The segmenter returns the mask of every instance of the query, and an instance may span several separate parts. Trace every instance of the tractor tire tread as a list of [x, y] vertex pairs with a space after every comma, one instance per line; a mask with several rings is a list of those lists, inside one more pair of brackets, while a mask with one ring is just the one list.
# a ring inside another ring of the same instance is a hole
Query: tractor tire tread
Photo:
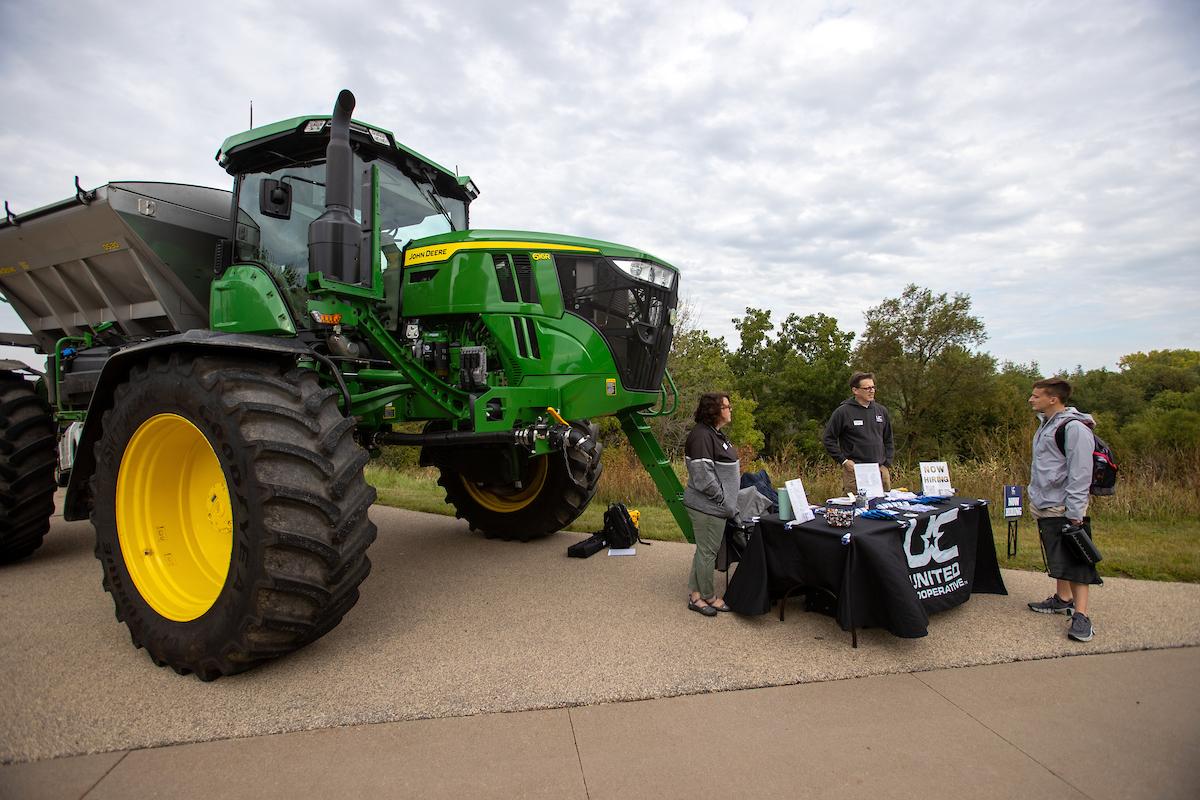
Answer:
[[10, 563], [27, 557], [40, 547], [47, 533], [54, 508], [56, 453], [56, 426], [49, 407], [39, 394], [34, 384], [13, 372], [0, 372], [0, 563]]
[[[235, 559], [248, 550], [250, 580], [239, 589], [230, 578], [217, 599], [243, 609], [204, 648], [172, 646], [171, 623], [142, 608], [123, 610], [106, 563], [103, 587], [113, 595], [116, 616], [128, 625], [134, 645], [145, 648], [153, 662], [209, 680], [235, 673], [301, 648], [335, 627], [358, 599], [358, 585], [371, 572], [367, 550], [377, 533], [366, 512], [376, 495], [361, 473], [367, 455], [349, 436], [355, 422], [341, 416], [334, 393], [321, 388], [315, 373], [280, 362], [258, 363], [232, 356], [154, 358], [142, 369], [152, 381], [157, 374], [174, 382], [188, 376], [207, 391], [222, 410], [222, 426], [230, 430], [234, 449], [246, 454], [250, 473], [240, 490], [230, 483], [231, 498], [237, 508], [246, 507], [246, 519], [235, 526], [253, 531], [235, 535]], [[133, 379], [117, 388], [113, 408], [104, 414], [106, 432], [138, 389]], [[105, 562], [100, 541], [96, 553]], [[98, 532], [102, 520], [93, 512]], [[252, 537], [239, 543], [238, 535]]]

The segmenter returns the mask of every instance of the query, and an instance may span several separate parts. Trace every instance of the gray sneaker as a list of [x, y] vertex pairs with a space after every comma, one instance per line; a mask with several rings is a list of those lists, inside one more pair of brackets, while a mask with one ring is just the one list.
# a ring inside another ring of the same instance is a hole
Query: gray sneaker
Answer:
[[1068, 630], [1068, 637], [1074, 640], [1082, 642], [1090, 641], [1094, 635], [1094, 628], [1089, 618], [1085, 615], [1079, 612], [1075, 612], [1072, 616], [1070, 626]]
[[1040, 602], [1031, 602], [1027, 604], [1030, 609], [1038, 613], [1071, 615], [1074, 611], [1074, 607], [1073, 600], [1065, 601], [1061, 600], [1055, 593], [1045, 600]]

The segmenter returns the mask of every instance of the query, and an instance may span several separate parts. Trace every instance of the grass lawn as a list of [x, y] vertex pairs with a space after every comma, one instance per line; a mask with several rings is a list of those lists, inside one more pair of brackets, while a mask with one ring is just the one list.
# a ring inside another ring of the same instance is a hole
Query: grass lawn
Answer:
[[[1102, 517], [1093, 521], [1094, 541], [1104, 557], [1097, 568], [1101, 575], [1168, 581], [1200, 582], [1200, 520], [1162, 521]], [[1018, 552], [1010, 561], [1006, 554], [1006, 522], [993, 517], [992, 523], [998, 561], [1002, 567], [1040, 571], [1044, 570], [1036, 522], [1027, 515], [1020, 520], [1018, 531]]]
[[[1096, 543], [1105, 557], [1098, 567], [1101, 575], [1168, 581], [1200, 582], [1200, 519], [1173, 521], [1139, 520], [1115, 516], [1101, 517], [1093, 522]], [[378, 489], [378, 503], [412, 510], [453, 516], [454, 509], [444, 502], [444, 492], [437, 484], [434, 469], [399, 471], [371, 464], [366, 471], [367, 480]], [[1010, 560], [1006, 556], [1006, 522], [996, 514], [992, 520], [997, 557], [1002, 567], [1038, 571], [1044, 570], [1035, 521], [1027, 516], [1020, 520], [1018, 554]], [[642, 513], [640, 525], [642, 536], [649, 540], [683, 541], [683, 537], [666, 505], [643, 502], [635, 505]], [[596, 500], [568, 530], [590, 533], [601, 529], [605, 503]]]

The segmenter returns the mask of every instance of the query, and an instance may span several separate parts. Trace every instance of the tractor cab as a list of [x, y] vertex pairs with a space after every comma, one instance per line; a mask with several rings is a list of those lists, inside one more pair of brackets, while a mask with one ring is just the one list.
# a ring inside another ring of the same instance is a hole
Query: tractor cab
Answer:
[[[237, 263], [257, 262], [270, 269], [286, 295], [301, 291], [309, 271], [309, 228], [327, 208], [327, 149], [330, 139], [331, 116], [308, 116], [289, 119], [231, 136], [225, 141], [215, 158], [235, 179], [236, 226], [234, 230], [232, 260]], [[411, 240], [467, 229], [469, 204], [479, 193], [471, 179], [454, 173], [396, 142], [391, 132], [352, 121], [349, 126], [351, 169], [347, 212], [362, 233], [364, 256], [356, 267], [331, 277], [347, 283], [370, 286], [373, 272], [369, 259], [373, 212], [378, 216], [379, 243], [375, 255], [382, 253], [381, 271], [399, 268], [402, 250]]]

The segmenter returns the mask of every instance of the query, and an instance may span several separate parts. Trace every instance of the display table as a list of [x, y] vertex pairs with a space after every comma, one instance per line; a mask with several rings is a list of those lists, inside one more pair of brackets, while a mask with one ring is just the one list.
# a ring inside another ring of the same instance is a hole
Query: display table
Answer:
[[[808, 594], [808, 608], [818, 606], [821, 593], [835, 600], [834, 615], [842, 629], [851, 632], [855, 645], [857, 627], [882, 627], [899, 637], [914, 638], [926, 635], [929, 615], [961, 604], [974, 592], [1007, 594], [998, 566], [986, 502], [972, 498], [951, 497], [938, 504], [936, 510], [894, 521], [856, 518], [851, 528], [833, 528], [822, 517], [787, 529], [777, 515], [763, 516], [752, 533], [724, 598], [734, 612], [753, 615], [768, 613], [772, 604], [794, 594]], [[849, 532], [849, 541], [843, 545], [843, 536]]]

